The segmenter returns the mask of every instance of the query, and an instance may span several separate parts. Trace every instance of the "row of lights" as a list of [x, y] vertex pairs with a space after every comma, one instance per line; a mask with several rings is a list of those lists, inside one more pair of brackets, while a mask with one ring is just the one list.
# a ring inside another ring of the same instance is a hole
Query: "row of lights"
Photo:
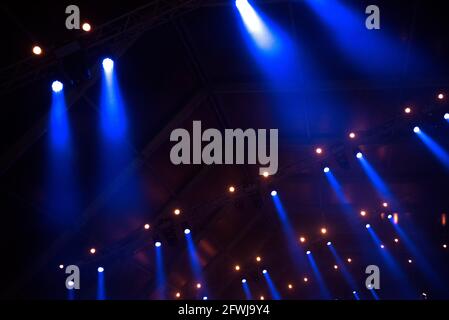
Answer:
[[[32, 48], [32, 53], [37, 56], [39, 56], [43, 54], [43, 50], [41, 46], [37, 45], [34, 45]], [[87, 22], [86, 22], [82, 24], [81, 29], [86, 32], [90, 32], [92, 30], [92, 26]]]

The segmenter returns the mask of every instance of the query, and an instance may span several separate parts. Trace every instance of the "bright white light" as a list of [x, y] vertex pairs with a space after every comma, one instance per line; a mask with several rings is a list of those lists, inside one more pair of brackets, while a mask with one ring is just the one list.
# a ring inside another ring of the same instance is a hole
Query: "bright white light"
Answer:
[[356, 155], [357, 158], [360, 159], [364, 156], [363, 155], [361, 152], [358, 152]]
[[87, 32], [91, 31], [91, 26], [90, 24], [86, 22], [87, 23], [83, 23], [82, 27], [83, 31]]
[[63, 269], [64, 267], [63, 263], [62, 265], [61, 263], [59, 266], [60, 269]]
[[57, 93], [63, 90], [63, 84], [59, 81], [55, 80], [57, 81], [53, 81], [52, 86], [51, 85], [53, 92]]
[[41, 55], [42, 53], [42, 48], [39, 46], [34, 46], [32, 49], [33, 54], [37, 55]]
[[238, 10], [242, 18], [246, 28], [258, 46], [263, 49], [269, 49], [273, 46], [274, 40], [272, 35], [266, 26], [257, 13], [251, 5], [247, 0], [236, 0], [235, 3]]
[[449, 120], [449, 113], [445, 113], [444, 115], [444, 119], [447, 120]]
[[330, 246], [332, 244], [329, 240], [329, 242], [327, 242], [327, 246]]
[[155, 242], [155, 247], [161, 247], [161, 243], [162, 242], [159, 241]]
[[370, 224], [366, 224], [366, 228], [369, 229], [371, 227]]
[[97, 271], [100, 273], [104, 272], [104, 268], [102, 267], [98, 267]]
[[392, 219], [393, 216], [390, 214], [386, 217], [389, 219]]
[[190, 234], [191, 230], [187, 228], [184, 230], [184, 232], [186, 235]]
[[69, 287], [73, 287], [74, 286], [74, 282], [71, 280], [69, 281], [67, 282], [69, 283], [67, 283]]
[[246, 279], [242, 279], [242, 282], [243, 284], [247, 282], [247, 280]]
[[326, 167], [323, 169], [324, 173], [328, 173], [330, 170], [330, 168], [328, 167]]
[[417, 126], [416, 127], [415, 126], [413, 130], [415, 133], [419, 133], [421, 131], [419, 127]]
[[308, 250], [306, 253], [308, 255], [312, 254], [310, 253], [312, 252]]
[[208, 300], [208, 298], [209, 297], [205, 296], [204, 295], [203, 300]]
[[103, 69], [107, 72], [113, 71], [112, 70], [114, 66], [114, 62], [113, 60], [109, 58], [106, 58], [102, 61]]
[[267, 272], [267, 270], [265, 269], [261, 272], [264, 274], [268, 273]]
[[277, 191], [273, 190], [272, 192], [271, 190], [271, 196], [274, 196], [272, 197], [277, 196]]

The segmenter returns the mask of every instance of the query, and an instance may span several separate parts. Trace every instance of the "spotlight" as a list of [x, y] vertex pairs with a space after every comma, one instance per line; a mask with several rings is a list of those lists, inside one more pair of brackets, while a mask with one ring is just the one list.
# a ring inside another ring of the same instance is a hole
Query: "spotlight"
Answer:
[[360, 159], [364, 156], [363, 155], [362, 152], [357, 152], [356, 155], [357, 158]]
[[322, 154], [323, 153], [323, 149], [319, 147], [315, 149], [316, 154]]
[[444, 115], [444, 119], [447, 120], [449, 120], [449, 113], [445, 113]]
[[365, 228], [366, 227], [368, 229], [371, 227], [370, 224], [366, 224]]
[[386, 208], [388, 207], [388, 203], [387, 202], [383, 202], [382, 205], [385, 209]]
[[73, 287], [75, 283], [73, 283], [75, 282], [71, 280], [67, 282], [67, 283], [69, 287]]
[[398, 243], [399, 241], [398, 237], [397, 239], [396, 237], [394, 240], [395, 243]]
[[361, 217], [362, 216], [366, 216], [366, 212], [367, 211], [363, 210], [361, 211], [360, 212]]
[[272, 192], [271, 190], [271, 196], [273, 196], [273, 197], [277, 196], [277, 191], [273, 190]]
[[265, 300], [264, 296], [260, 296], [260, 300]]
[[415, 133], [419, 133], [421, 131], [419, 127], [417, 126], [415, 126], [413, 130]]
[[181, 293], [179, 292], [177, 292], [175, 296], [176, 298], [180, 298], [181, 297]]
[[311, 251], [309, 250], [305, 252], [307, 253], [305, 254], [310, 255], [311, 253]]
[[264, 274], [268, 273], [267, 272], [267, 270], [265, 269], [261, 272]]
[[306, 277], [304, 277], [303, 280], [304, 282], [308, 282], [308, 278]]
[[380, 246], [381, 249], [384, 249], [385, 247], [382, 243]]
[[196, 286], [197, 289], [201, 289], [202, 286], [201, 283], [197, 283]]
[[326, 167], [323, 169], [324, 173], [328, 173], [330, 170], [330, 168], [328, 167]]
[[446, 249], [447, 248], [447, 244], [443, 244], [443, 248]]
[[57, 80], [55, 81], [53, 81], [51, 87], [52, 87], [52, 91], [56, 93], [57, 93], [63, 90], [63, 86], [62, 82], [61, 82]]
[[180, 209], [175, 209], [174, 212], [175, 215], [180, 215], [181, 212]]
[[235, 271], [240, 271], [240, 266], [239, 265], [235, 265], [235, 268], [234, 266]]
[[96, 249], [94, 248], [92, 248], [88, 251], [92, 254], [95, 254], [96, 253]]
[[392, 219], [393, 217], [390, 213], [387, 217], [388, 219]]
[[259, 256], [257, 256], [256, 259], [257, 262], [260, 262], [261, 261], [261, 257]]
[[241, 281], [244, 285], [247, 281], [245, 278], [241, 280]]
[[336, 271], [338, 269], [338, 265], [334, 265], [333, 267]]
[[353, 132], [352, 131], [349, 135], [350, 140], [351, 139], [355, 139], [356, 138], [356, 134]]
[[266, 179], [269, 175], [270, 174], [266, 171], [265, 172], [264, 170], [263, 175]]
[[300, 240], [301, 243], [305, 243], [306, 242], [306, 238], [302, 236], [301, 236], [299, 240]]
[[292, 284], [288, 284], [288, 289], [291, 290], [293, 289], [293, 285]]
[[327, 243], [327, 246], [330, 246], [332, 244], [329, 240]]
[[404, 110], [404, 111], [406, 114], [410, 114], [412, 111], [413, 110], [409, 107], [406, 107]]
[[208, 300], [208, 298], [209, 297], [205, 296], [204, 295], [203, 300]]
[[184, 232], [186, 235], [190, 234], [191, 230], [187, 228], [184, 230]]
[[82, 29], [83, 31], [87, 32], [91, 31], [91, 25], [89, 23], [85, 22], [84, 24], [83, 22]]
[[357, 292], [355, 291], [351, 292], [355, 295]]
[[150, 229], [150, 225], [149, 224], [145, 224], [144, 227], [145, 230], [149, 230]]
[[351, 258], [347, 258], [347, 262], [350, 263], [352, 262], [352, 259]]
[[60, 269], [63, 269], [64, 267], [63, 263], [62, 265], [61, 263], [59, 266]]
[[100, 273], [104, 272], [104, 268], [102, 267], [98, 267], [97, 271]]
[[159, 247], [158, 248], [162, 246], [160, 245], [162, 245], [160, 241], [156, 241], [155, 243], [155, 247]]
[[106, 59], [103, 59], [102, 63], [103, 69], [107, 72], [113, 71], [112, 70], [114, 66], [114, 62], [113, 60], [109, 58], [104, 58]]
[[408, 263], [411, 264], [412, 263], [412, 259], [408, 259]]
[[439, 93], [437, 97], [439, 100], [443, 100], [445, 97], [443, 93]]
[[34, 55], [41, 55], [42, 53], [42, 48], [39, 46], [35, 45], [34, 47], [33, 45], [32, 51]]
[[323, 235], [327, 233], [327, 229], [324, 227], [322, 227], [320, 231], [322, 233], [320, 234], [324, 234]]
[[235, 187], [234, 186], [230, 186], [228, 190], [230, 190], [228, 191], [232, 193], [235, 192]]

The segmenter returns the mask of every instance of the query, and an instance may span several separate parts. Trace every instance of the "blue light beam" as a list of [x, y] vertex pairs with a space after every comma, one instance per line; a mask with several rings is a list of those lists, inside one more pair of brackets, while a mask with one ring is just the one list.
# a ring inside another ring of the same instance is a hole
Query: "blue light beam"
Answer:
[[420, 139], [426, 146], [436, 158], [438, 160], [444, 165], [446, 169], [449, 169], [449, 153], [442, 148], [438, 143], [425, 133], [422, 129], [416, 130], [417, 126], [414, 130], [414, 131]]
[[312, 268], [312, 270], [316, 279], [323, 299], [327, 300], [331, 300], [331, 295], [329, 290], [315, 261], [311, 252], [309, 250], [307, 253], [307, 257]]
[[274, 301], [275, 300], [280, 300], [281, 298], [280, 294], [272, 280], [270, 276], [268, 271], [266, 272], [264, 272], [263, 275], [266, 281], [271, 295]]

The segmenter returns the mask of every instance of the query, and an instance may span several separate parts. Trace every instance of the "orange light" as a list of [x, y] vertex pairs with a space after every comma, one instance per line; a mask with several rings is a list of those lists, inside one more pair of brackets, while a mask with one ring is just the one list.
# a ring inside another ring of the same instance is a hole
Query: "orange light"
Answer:
[[318, 154], [322, 154], [323, 152], [322, 148], [319, 147], [315, 149], [315, 152]]
[[36, 47], [35, 45], [32, 49], [33, 54], [36, 55], [41, 55], [42, 53], [42, 49], [41, 47], [36, 45]]
[[398, 213], [394, 213], [393, 216], [393, 220], [394, 224], [398, 224], [399, 220], [399, 216]]
[[91, 254], [95, 254], [96, 253], [96, 249], [95, 248], [91, 248], [90, 251]]
[[304, 282], [308, 282], [308, 278], [306, 277], [304, 277], [303, 280]]
[[303, 236], [300, 237], [300, 242], [303, 243], [307, 242], [306, 241], [306, 238]]
[[352, 259], [351, 258], [347, 258], [347, 262], [350, 263], [352, 262]]
[[265, 300], [264, 296], [260, 296], [260, 300]]
[[83, 31], [87, 32], [91, 31], [91, 25], [89, 23], [85, 22], [84, 24], [83, 22], [82, 29]]
[[441, 223], [443, 227], [446, 226], [447, 218], [446, 213], [442, 213], [441, 216]]
[[234, 186], [230, 186], [228, 190], [230, 190], [228, 191], [232, 193], [235, 192], [235, 187]]
[[293, 285], [292, 284], [288, 284], [288, 289], [292, 290], [293, 289]]
[[263, 175], [266, 179], [269, 175], [270, 174], [266, 171], [265, 172], [264, 170]]
[[146, 230], [150, 229], [150, 225], [149, 224], [145, 224], [144, 227], [145, 231]]
[[260, 262], [261, 261], [261, 257], [259, 256], [257, 256], [256, 259], [257, 262]]
[[320, 230], [322, 234], [326, 234], [327, 233], [327, 229], [324, 227], [322, 228], [320, 229], [322, 230]]
[[181, 296], [180, 292], [177, 292], [175, 296], [177, 297], [175, 298], [180, 298]]
[[197, 283], [196, 286], [197, 289], [201, 289], [202, 286], [201, 283]]
[[240, 271], [240, 266], [239, 265], [235, 265], [234, 269], [237, 271]]
[[181, 212], [180, 209], [175, 209], [174, 212], [175, 215], [180, 215]]
[[361, 210], [360, 213], [361, 216], [366, 216], [366, 211], [365, 210]]

